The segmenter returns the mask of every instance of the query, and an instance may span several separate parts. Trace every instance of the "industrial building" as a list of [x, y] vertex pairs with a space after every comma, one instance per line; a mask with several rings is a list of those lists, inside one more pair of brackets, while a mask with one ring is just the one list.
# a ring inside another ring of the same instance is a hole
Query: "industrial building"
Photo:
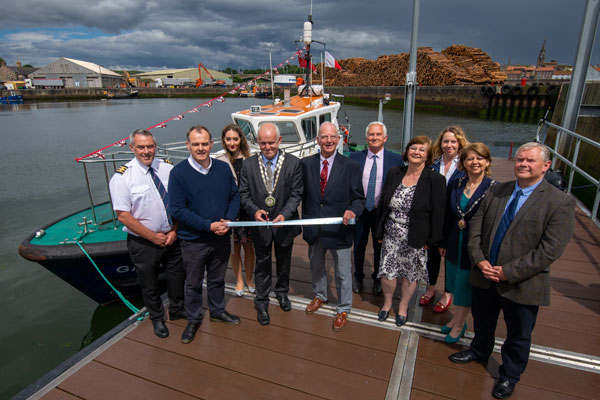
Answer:
[[141, 80], [145, 80], [150, 79], [154, 81], [158, 79], [173, 78], [186, 78], [195, 84], [198, 79], [200, 78], [204, 84], [213, 84], [215, 81], [220, 80], [224, 81], [226, 85], [232, 85], [232, 80], [231, 75], [210, 69], [205, 70], [204, 68], [200, 68], [174, 69], [160, 70], [152, 71], [134, 75], [133, 77], [138, 78]]
[[39, 69], [30, 75], [30, 77], [44, 79], [63, 79], [66, 88], [106, 88], [119, 87], [123, 79], [121, 75], [99, 65], [90, 62], [66, 58], [61, 58]]

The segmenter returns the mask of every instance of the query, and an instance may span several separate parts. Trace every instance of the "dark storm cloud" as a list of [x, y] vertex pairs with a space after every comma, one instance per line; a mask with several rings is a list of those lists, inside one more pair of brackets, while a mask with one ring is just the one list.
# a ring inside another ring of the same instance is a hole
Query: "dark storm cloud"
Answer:
[[[22, 0], [11, 4], [11, 12], [0, 14], [0, 56], [12, 64], [17, 60], [42, 66], [60, 57], [72, 57], [118, 68], [163, 67], [176, 68], [193, 67], [200, 61], [208, 67], [262, 67], [267, 65], [269, 52], [273, 53], [273, 63], [280, 63], [296, 50], [294, 40], [301, 39], [303, 23], [309, 11], [309, 1], [289, 0], [184, 0], [174, 1], [112, 0], [91, 1], [87, 0]], [[567, 63], [573, 63], [586, 1], [576, 0], [568, 3], [556, 0], [501, 0], [493, 1], [467, 0], [422, 0], [418, 46], [430, 46], [439, 51], [453, 44], [463, 44], [481, 48], [490, 54], [495, 61], [534, 64], [542, 43], [546, 39], [546, 59]], [[337, 0], [317, 1], [313, 5], [314, 39], [326, 42], [328, 50], [337, 58], [362, 57], [372, 59], [380, 55], [409, 51], [412, 10], [412, 1], [384, 0]], [[592, 64], [600, 63], [599, 51], [594, 51]], [[319, 59], [320, 46], [314, 45], [315, 55]], [[83, 28], [90, 29], [94, 37], [90, 37]]]

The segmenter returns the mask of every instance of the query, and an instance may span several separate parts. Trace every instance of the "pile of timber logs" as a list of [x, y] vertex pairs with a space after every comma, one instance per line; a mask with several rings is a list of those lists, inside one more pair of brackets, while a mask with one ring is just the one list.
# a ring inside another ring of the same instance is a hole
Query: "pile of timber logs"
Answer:
[[[426, 86], [500, 84], [506, 79], [505, 73], [501, 72], [499, 64], [494, 62], [487, 54], [480, 49], [464, 46], [454, 45], [440, 52], [435, 51], [430, 47], [423, 47], [418, 49], [417, 58], [417, 83]], [[409, 53], [379, 56], [376, 60], [368, 60], [361, 58], [352, 58], [338, 61], [343, 70], [326, 67], [325, 86], [400, 86], [404, 85], [409, 62]], [[316, 84], [320, 83], [321, 71], [321, 65], [317, 65], [317, 70], [313, 75], [313, 82]]]

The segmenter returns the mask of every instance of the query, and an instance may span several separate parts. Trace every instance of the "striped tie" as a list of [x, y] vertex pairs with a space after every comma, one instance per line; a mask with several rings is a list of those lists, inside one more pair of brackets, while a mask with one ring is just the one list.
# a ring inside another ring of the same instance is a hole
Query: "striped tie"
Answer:
[[372, 166], [367, 187], [366, 203], [365, 207], [369, 212], [375, 208], [375, 197], [377, 174], [377, 155], [374, 155], [372, 158], [373, 163]]
[[328, 168], [328, 162], [325, 158], [325, 160], [323, 160], [323, 167], [320, 174], [320, 185], [321, 197], [323, 197], [325, 190], [327, 182]]
[[169, 224], [173, 225], [171, 217], [168, 210], [169, 201], [169, 197], [166, 189], [162, 183], [159, 177], [155, 174], [154, 169], [150, 166], [149, 172], [156, 187], [163, 203], [165, 208]]

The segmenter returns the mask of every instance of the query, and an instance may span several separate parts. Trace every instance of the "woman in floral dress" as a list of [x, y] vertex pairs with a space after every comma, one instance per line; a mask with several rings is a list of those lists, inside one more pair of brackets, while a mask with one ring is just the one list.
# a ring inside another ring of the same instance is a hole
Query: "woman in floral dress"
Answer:
[[392, 302], [397, 280], [401, 279], [401, 298], [396, 318], [396, 325], [401, 326], [407, 322], [408, 305], [415, 291], [418, 280], [428, 283], [427, 262], [427, 247], [440, 244], [442, 237], [442, 226], [444, 214], [446, 188], [444, 176], [428, 168], [432, 161], [431, 140], [425, 136], [417, 136], [408, 143], [403, 156], [408, 165], [401, 167], [394, 167], [389, 171], [382, 190], [381, 202], [378, 208], [377, 239], [383, 242], [379, 275], [384, 295], [384, 304], [377, 317], [381, 322], [386, 320], [392, 307]]

